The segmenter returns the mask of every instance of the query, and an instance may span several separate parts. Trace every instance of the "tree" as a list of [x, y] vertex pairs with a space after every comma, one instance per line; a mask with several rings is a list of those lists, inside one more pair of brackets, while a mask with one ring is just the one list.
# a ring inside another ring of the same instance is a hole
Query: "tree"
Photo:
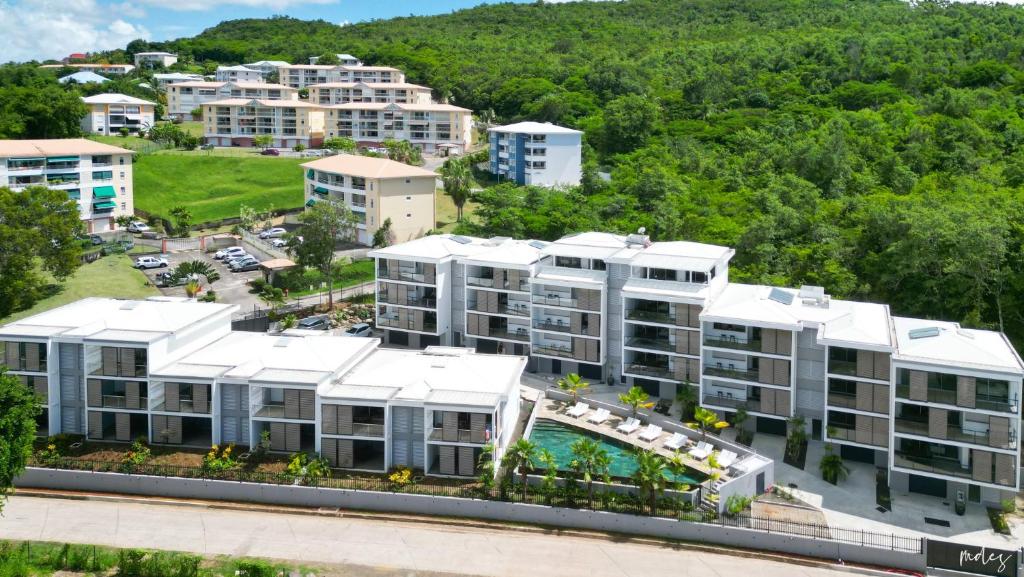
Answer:
[[14, 480], [24, 471], [31, 455], [36, 432], [36, 417], [39, 411], [37, 399], [30, 389], [21, 383], [19, 379], [7, 373], [7, 367], [0, 365], [0, 407], [4, 407], [0, 414], [0, 513], [13, 487]]
[[50, 273], [58, 282], [64, 280], [80, 266], [81, 243], [76, 238], [85, 232], [77, 203], [68, 199], [67, 192], [40, 187], [29, 187], [16, 193], [6, 187], [0, 189], [0, 318], [8, 317], [12, 312], [28, 308], [40, 298], [47, 282], [42, 272]]
[[174, 221], [174, 234], [179, 237], [187, 237], [190, 235], [192, 222], [192, 212], [182, 204], [174, 207], [169, 211]]
[[573, 404], [577, 402], [579, 392], [585, 389], [589, 388], [590, 384], [582, 379], [577, 373], [569, 373], [564, 377], [560, 378], [557, 382], [558, 387], [571, 395]]
[[604, 113], [605, 130], [604, 139], [606, 149], [611, 152], [629, 152], [641, 146], [654, 132], [660, 121], [660, 111], [656, 103], [648, 97], [639, 95], [626, 95], [612, 100], [606, 105]]
[[328, 52], [320, 55], [316, 61], [318, 65], [339, 65], [340, 61], [337, 55], [333, 53]]
[[115, 222], [118, 228], [122, 229], [126, 229], [131, 223], [135, 221], [134, 215], [127, 214], [123, 214], [115, 217]]
[[822, 458], [819, 464], [819, 469], [824, 480], [835, 485], [841, 480], [847, 477], [849, 470], [844, 464], [841, 456], [833, 452], [833, 448], [831, 444], [826, 444], [826, 453]]
[[240, 207], [239, 215], [240, 221], [239, 226], [244, 230], [252, 233], [256, 233], [271, 227], [272, 223], [274, 208], [272, 203], [267, 209], [261, 211], [243, 204]]
[[[191, 282], [198, 282], [199, 277], [202, 277], [209, 286], [221, 278], [219, 273], [209, 262], [201, 260], [183, 261], [171, 271], [171, 278], [175, 283], [181, 280], [187, 279]], [[195, 290], [196, 295], [200, 290]], [[203, 288], [199, 284], [198, 289]], [[193, 293], [188, 296], [194, 296]]]
[[253, 145], [258, 148], [262, 150], [268, 148], [272, 144], [273, 140], [272, 135], [266, 134], [258, 134], [253, 139]]
[[534, 443], [525, 438], [521, 438], [508, 447], [505, 454], [502, 458], [502, 466], [506, 468], [510, 473], [518, 469], [520, 475], [522, 488], [522, 498], [525, 502], [527, 495], [527, 475], [536, 468], [538, 456], [537, 452], [538, 448]]
[[389, 216], [374, 233], [372, 244], [374, 248], [381, 248], [389, 246], [394, 243], [395, 237], [392, 228], [392, 221]]
[[787, 436], [786, 445], [786, 453], [793, 459], [797, 459], [807, 438], [804, 417], [798, 415], [787, 419], [787, 423], [789, 431]]
[[196, 107], [190, 111], [191, 118], [195, 121], [202, 121], [202, 107]]
[[471, 171], [467, 162], [461, 158], [450, 158], [445, 161], [440, 170], [445, 194], [451, 197], [457, 209], [457, 221], [462, 222], [464, 206], [470, 195], [473, 180]]
[[538, 461], [544, 468], [544, 473], [541, 488], [545, 496], [545, 503], [551, 506], [552, 499], [557, 489], [558, 465], [555, 455], [545, 448], [540, 448], [538, 455]]
[[617, 395], [620, 402], [630, 407], [633, 418], [637, 416], [639, 409], [649, 409], [654, 406], [654, 402], [648, 402], [649, 396], [643, 389], [637, 386], [633, 386], [626, 393]]
[[282, 289], [265, 284], [257, 297], [266, 304], [272, 311], [276, 311], [280, 307], [284, 305], [285, 301], [284, 293]]
[[295, 254], [300, 265], [320, 271], [329, 288], [328, 293], [328, 308], [333, 310], [333, 287], [335, 251], [336, 244], [340, 242], [350, 243], [355, 241], [357, 219], [350, 209], [342, 202], [333, 197], [316, 203], [299, 216], [300, 226], [297, 235], [304, 237], [300, 244], [289, 243], [289, 250]]
[[607, 479], [611, 462], [610, 456], [595, 440], [587, 438], [581, 438], [571, 444], [570, 449], [573, 456], [570, 466], [574, 472], [580, 475], [586, 486], [588, 497], [588, 506], [593, 508], [593, 482], [595, 478]]
[[340, 137], [334, 137], [332, 138], [328, 138], [323, 141], [321, 148], [343, 153], [354, 153], [357, 148], [356, 142], [350, 138]]
[[657, 498], [667, 487], [669, 481], [668, 476], [668, 464], [664, 458], [652, 451], [637, 449], [634, 454], [636, 469], [631, 477], [638, 488], [642, 500], [646, 496], [649, 506], [650, 515], [655, 515], [657, 510]]
[[686, 381], [678, 388], [675, 399], [680, 405], [681, 419], [684, 423], [692, 418], [697, 402], [697, 393], [696, 388]]
[[702, 440], [706, 439], [707, 432], [713, 430], [717, 430], [725, 428], [729, 426], [727, 422], [720, 420], [714, 411], [701, 407], [697, 407], [694, 412], [694, 416], [695, 422], [692, 424], [701, 430], [701, 436]]

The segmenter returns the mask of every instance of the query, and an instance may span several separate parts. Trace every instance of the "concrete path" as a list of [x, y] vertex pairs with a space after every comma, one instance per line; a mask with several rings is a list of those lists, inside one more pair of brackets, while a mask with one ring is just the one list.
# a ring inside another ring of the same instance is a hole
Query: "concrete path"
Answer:
[[[9, 501], [0, 520], [0, 539], [37, 540], [173, 550], [205, 554], [261, 557], [308, 563], [371, 567], [410, 576], [436, 572], [497, 577], [665, 577], [753, 575], [760, 577], [817, 577], [849, 575], [849, 571], [789, 564], [775, 561], [701, 552], [664, 544], [652, 544], [530, 532], [384, 520], [242, 511], [197, 507], [14, 496]], [[368, 572], [353, 571], [342, 574], [362, 575]]]

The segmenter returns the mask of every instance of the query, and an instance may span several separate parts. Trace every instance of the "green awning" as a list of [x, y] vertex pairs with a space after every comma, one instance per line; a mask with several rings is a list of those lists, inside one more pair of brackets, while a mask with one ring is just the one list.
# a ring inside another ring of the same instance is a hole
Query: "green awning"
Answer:
[[314, 188], [314, 192], [318, 194], [325, 195], [329, 194], [329, 193], [328, 189], [319, 186]]
[[311, 178], [310, 179], [314, 178], [315, 172], [313, 169], [308, 169], [307, 174], [307, 178]]
[[317, 203], [316, 199], [310, 198], [305, 204], [306, 207], [310, 207]]
[[114, 188], [111, 186], [103, 186], [99, 187], [95, 187], [93, 190], [93, 198], [114, 198], [116, 195]]
[[104, 201], [100, 202], [93, 202], [93, 210], [111, 210], [116, 208], [116, 203], [109, 201]]
[[81, 159], [77, 156], [65, 156], [61, 157], [51, 157], [47, 158], [47, 163], [72, 162], [77, 162]]

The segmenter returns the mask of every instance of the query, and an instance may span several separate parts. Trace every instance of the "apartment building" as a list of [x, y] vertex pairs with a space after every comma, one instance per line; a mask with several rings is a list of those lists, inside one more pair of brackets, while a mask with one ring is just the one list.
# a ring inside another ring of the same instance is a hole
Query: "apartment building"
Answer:
[[0, 140], [0, 185], [18, 191], [30, 186], [42, 186], [66, 192], [69, 198], [78, 201], [81, 218], [90, 234], [115, 230], [117, 216], [134, 214], [132, 160], [133, 151], [85, 139], [54, 139], [50, 140]]
[[109, 75], [123, 75], [132, 72], [136, 67], [128, 64], [78, 63], [72, 64], [48, 64], [39, 66], [40, 69], [58, 70], [64, 68], [72, 68], [77, 70]]
[[60, 78], [57, 81], [62, 84], [74, 83], [75, 84], [85, 84], [94, 83], [101, 84], [111, 81], [109, 79], [91, 72], [80, 71]]
[[[336, 54], [339, 64], [346, 66], [361, 66], [364, 64], [359, 59], [349, 54]], [[321, 58], [318, 56], [309, 57], [309, 64], [314, 65], [318, 63]]]
[[549, 187], [579, 185], [582, 174], [581, 161], [581, 144], [582, 132], [548, 123], [530, 122], [522, 122], [489, 129], [489, 158], [492, 173], [521, 185], [533, 185]]
[[155, 103], [126, 95], [114, 93], [105, 93], [81, 98], [88, 108], [88, 112], [81, 122], [81, 128], [86, 134], [117, 135], [123, 127], [131, 133], [137, 133], [141, 130], [147, 129], [155, 124]]
[[429, 87], [405, 83], [336, 82], [309, 86], [309, 101], [315, 103], [326, 106], [353, 102], [361, 103], [429, 104], [431, 100], [431, 91]]
[[259, 70], [253, 70], [241, 65], [233, 66], [218, 66], [215, 72], [215, 80], [222, 82], [250, 82], [259, 83], [264, 81], [263, 73]]
[[278, 61], [262, 60], [252, 63], [244, 64], [245, 67], [251, 70], [256, 70], [260, 72], [265, 81], [271, 74], [276, 74], [280, 67], [289, 65], [289, 63], [284, 61]]
[[230, 316], [238, 307], [166, 297], [155, 297], [140, 301], [88, 298], [0, 327], [0, 360], [27, 386], [37, 392], [42, 409], [39, 434], [77, 433], [94, 440], [129, 442], [144, 435], [154, 444], [201, 447], [230, 443], [253, 447], [266, 434], [274, 452], [316, 451], [337, 468], [379, 471], [407, 465], [433, 475], [472, 477], [478, 474], [478, 459], [485, 445], [494, 441], [498, 459], [511, 438], [519, 412], [518, 386], [526, 358], [477, 354], [466, 349], [432, 348], [422, 351], [378, 349], [379, 340], [305, 333], [277, 335], [230, 331]]
[[167, 103], [167, 114], [173, 117], [182, 118], [190, 117], [192, 111], [214, 101], [235, 98], [241, 98], [261, 100], [298, 100], [297, 90], [286, 85], [257, 82], [244, 82], [238, 81], [226, 82], [190, 81], [170, 84], [165, 87]]
[[134, 64], [136, 68], [141, 68], [145, 67], [150, 68], [158, 66], [163, 67], [169, 67], [178, 62], [178, 55], [166, 52], [141, 52], [134, 55]]
[[392, 67], [376, 66], [368, 66], [324, 65], [311, 64], [307, 65], [290, 65], [278, 67], [279, 82], [297, 89], [308, 87], [314, 85], [341, 82], [398, 83], [405, 83], [405, 74], [400, 70]]
[[269, 100], [238, 98], [230, 98], [207, 103], [203, 108], [205, 142], [219, 146], [253, 146], [256, 135], [271, 135], [271, 146], [290, 148], [298, 144], [311, 148], [319, 147], [324, 137], [324, 112], [316, 105], [297, 100]]
[[169, 84], [187, 82], [196, 82], [203, 81], [203, 76], [199, 74], [195, 74], [174, 72], [175, 73], [155, 73], [152, 76], [157, 88], [164, 88]]
[[432, 152], [446, 149], [455, 153], [467, 150], [472, 142], [472, 114], [470, 110], [447, 104], [433, 104], [363, 103], [352, 102], [324, 107], [326, 138], [343, 137], [355, 140], [359, 146], [377, 146], [385, 139], [406, 140], [423, 151]]
[[404, 242], [421, 237], [434, 227], [436, 222], [434, 198], [437, 176], [434, 172], [387, 159], [343, 154], [338, 154], [302, 164], [305, 177], [306, 207], [328, 198], [340, 201], [350, 208], [359, 220], [357, 227], [357, 242], [370, 247], [375, 233], [387, 219], [391, 219], [391, 233], [395, 242]]
[[642, 234], [623, 236], [592, 232], [571, 235], [552, 243], [436, 235], [370, 252], [377, 261], [377, 319], [388, 343], [418, 347], [435, 344], [475, 347], [478, 352], [509, 352], [529, 356], [529, 371], [559, 375], [575, 372], [590, 380], [640, 387], [653, 396], [672, 399], [681, 388], [697, 386], [700, 403], [726, 417], [742, 407], [759, 433], [786, 435], [791, 417], [802, 416], [811, 438], [833, 443], [844, 459], [866, 462], [887, 470], [893, 489], [996, 505], [1020, 486], [1020, 403], [1024, 364], [1002, 333], [963, 329], [954, 323], [893, 317], [886, 305], [833, 299], [820, 287], [787, 288], [729, 283], [728, 264], [735, 252], [731, 248], [688, 242], [652, 242]]

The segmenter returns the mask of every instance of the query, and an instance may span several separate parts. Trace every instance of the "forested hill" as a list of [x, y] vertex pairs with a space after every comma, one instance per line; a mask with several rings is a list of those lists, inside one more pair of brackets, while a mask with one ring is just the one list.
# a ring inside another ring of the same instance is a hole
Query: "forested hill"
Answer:
[[[588, 171], [584, 187], [565, 193], [498, 187], [479, 195], [481, 206], [466, 232], [549, 238], [587, 228], [627, 232], [646, 225], [656, 239], [686, 238], [736, 247], [732, 280], [789, 285], [821, 284], [833, 295], [892, 303], [893, 313], [955, 319], [972, 326], [1004, 327], [1019, 344], [1024, 340], [1024, 194], [1024, 125], [1020, 113], [1024, 100], [1024, 9], [1018, 7], [873, 0], [631, 0], [616, 2], [484, 6], [447, 15], [379, 21], [343, 27], [283, 19], [231, 22], [166, 46], [197, 58], [236, 61], [274, 57], [296, 61], [327, 51], [351, 52], [371, 63], [402, 67], [413, 82], [426, 84], [479, 113], [492, 110], [501, 121], [523, 118], [560, 122], [586, 130]], [[594, 177], [597, 165], [613, 172], [610, 184]]]

